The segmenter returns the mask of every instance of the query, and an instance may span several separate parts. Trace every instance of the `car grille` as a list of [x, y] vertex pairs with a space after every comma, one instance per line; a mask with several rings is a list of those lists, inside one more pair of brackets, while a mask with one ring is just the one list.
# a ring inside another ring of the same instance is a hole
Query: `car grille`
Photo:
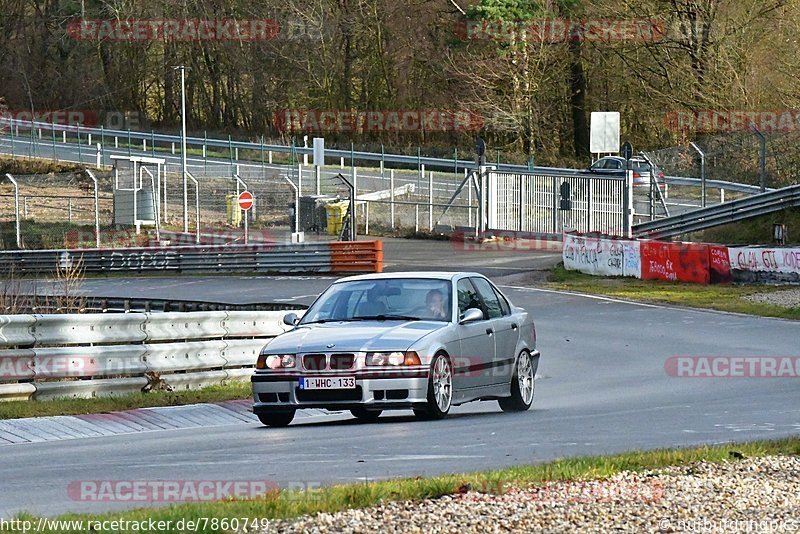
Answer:
[[329, 390], [303, 390], [296, 387], [296, 397], [299, 402], [317, 402], [340, 401], [358, 401], [362, 400], [362, 389], [360, 385], [353, 389]]
[[330, 358], [330, 369], [335, 370], [345, 370], [350, 369], [353, 367], [355, 360], [355, 354], [332, 354]]
[[325, 354], [308, 354], [303, 356], [303, 365], [304, 369], [314, 371], [319, 371], [327, 369], [326, 358]]

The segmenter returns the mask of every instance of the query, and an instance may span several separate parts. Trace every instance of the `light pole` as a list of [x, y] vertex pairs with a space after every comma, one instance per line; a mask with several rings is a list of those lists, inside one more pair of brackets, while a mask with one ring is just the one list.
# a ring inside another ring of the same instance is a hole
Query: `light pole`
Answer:
[[186, 110], [185, 87], [185, 71], [186, 67], [182, 65], [172, 67], [175, 70], [180, 70], [181, 74], [181, 120], [182, 124], [181, 135], [181, 159], [182, 171], [183, 193], [183, 207], [184, 233], [188, 233], [188, 194], [186, 140], [187, 138], [186, 127]]

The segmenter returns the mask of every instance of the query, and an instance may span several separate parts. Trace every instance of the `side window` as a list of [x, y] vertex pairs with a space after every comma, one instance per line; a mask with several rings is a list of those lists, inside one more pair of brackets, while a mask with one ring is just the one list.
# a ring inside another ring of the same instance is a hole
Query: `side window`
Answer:
[[492, 286], [492, 288], [494, 291], [500, 304], [503, 316], [507, 316], [511, 314], [510, 306], [507, 300], [499, 291], [496, 287]]
[[460, 279], [457, 285], [458, 301], [459, 314], [463, 313], [468, 309], [472, 308], [483, 309], [477, 292], [469, 279]]
[[490, 319], [500, 317], [504, 314], [499, 300], [494, 290], [487, 280], [480, 278], [471, 278], [471, 280], [477, 289], [479, 294], [486, 306], [488, 312], [488, 316]]

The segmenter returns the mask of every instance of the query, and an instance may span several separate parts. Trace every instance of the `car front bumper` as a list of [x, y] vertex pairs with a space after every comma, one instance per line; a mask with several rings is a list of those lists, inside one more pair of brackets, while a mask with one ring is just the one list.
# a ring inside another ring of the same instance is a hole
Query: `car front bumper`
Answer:
[[[405, 409], [424, 406], [427, 400], [428, 376], [428, 368], [387, 370], [374, 371], [367, 370], [345, 373], [284, 373], [258, 372], [251, 377], [254, 401], [253, 410], [255, 414], [273, 413], [308, 408], [321, 408], [335, 410], [344, 410], [356, 408], [371, 410]], [[351, 376], [356, 378], [356, 389], [306, 390], [300, 389], [300, 378]]]

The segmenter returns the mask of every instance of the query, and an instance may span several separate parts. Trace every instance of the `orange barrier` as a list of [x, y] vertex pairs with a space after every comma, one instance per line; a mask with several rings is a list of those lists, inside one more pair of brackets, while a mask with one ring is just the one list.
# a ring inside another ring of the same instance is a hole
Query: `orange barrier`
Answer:
[[383, 271], [383, 245], [382, 241], [361, 241], [357, 242], [330, 242], [331, 266], [331, 272], [372, 272], [379, 273]]

